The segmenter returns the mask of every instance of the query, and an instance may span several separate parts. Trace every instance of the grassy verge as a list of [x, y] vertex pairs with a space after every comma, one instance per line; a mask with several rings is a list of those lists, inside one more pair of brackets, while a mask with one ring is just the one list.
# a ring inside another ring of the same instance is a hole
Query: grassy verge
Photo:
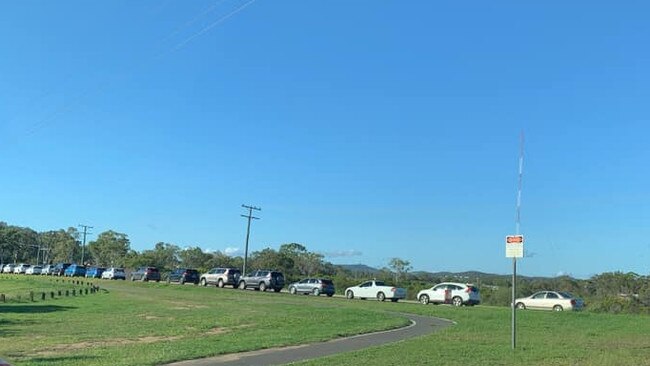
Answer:
[[[637, 315], [612, 315], [591, 313], [518, 311], [518, 349], [510, 350], [510, 311], [506, 308], [480, 306], [471, 308], [353, 300], [234, 290], [123, 281], [97, 281], [107, 292], [89, 296], [57, 299], [35, 303], [0, 304], [0, 358], [8, 358], [17, 365], [153, 365], [174, 361], [263, 348], [306, 343], [403, 325], [407, 321], [388, 312], [408, 312], [455, 320], [457, 324], [434, 334], [393, 344], [301, 363], [299, 365], [353, 365], [357, 364], [404, 365], [438, 364], [455, 365], [649, 365], [650, 350], [650, 317]], [[14, 287], [38, 285], [19, 281], [48, 281], [17, 276], [12, 282]], [[0, 292], [10, 282], [0, 281]]]
[[[156, 365], [168, 362], [264, 348], [314, 342], [342, 336], [401, 326], [407, 323], [406, 319], [382, 312], [342, 306], [342, 300], [249, 291], [147, 283], [135, 283], [119, 281], [98, 281], [99, 285], [109, 291], [91, 296], [62, 298], [36, 303], [0, 304], [0, 356], [18, 365]], [[30, 281], [49, 283], [49, 279], [25, 276], [15, 278], [13, 286], [27, 286]], [[0, 288], [1, 293], [7, 282], [1, 281]]]
[[561, 313], [534, 311], [518, 311], [518, 348], [511, 351], [510, 309], [494, 307], [454, 308], [447, 306], [427, 306], [412, 304], [400, 304], [401, 311], [447, 318], [456, 321], [457, 325], [430, 335], [385, 346], [295, 364], [300, 366], [315, 365], [341, 366], [358, 364], [409, 365], [441, 364], [452, 365], [650, 365], [650, 317], [635, 315], [614, 315], [568, 312]]
[[19, 302], [27, 302], [33, 297], [35, 301], [39, 301], [42, 293], [46, 294], [46, 299], [52, 299], [51, 293], [56, 297], [64, 296], [66, 289], [70, 291], [74, 289], [77, 293], [81, 290], [88, 288], [93, 281], [83, 278], [70, 278], [34, 275], [2, 274], [0, 277], [0, 305], [3, 301], [8, 303]]

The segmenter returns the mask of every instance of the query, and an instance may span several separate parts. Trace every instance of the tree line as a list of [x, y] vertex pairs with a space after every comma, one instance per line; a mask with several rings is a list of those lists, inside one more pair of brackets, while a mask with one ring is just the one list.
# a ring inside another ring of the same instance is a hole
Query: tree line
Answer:
[[[198, 247], [182, 247], [172, 243], [158, 242], [153, 248], [138, 252], [132, 249], [128, 235], [110, 230], [101, 233], [83, 249], [80, 239], [80, 232], [75, 228], [38, 232], [30, 228], [13, 226], [0, 221], [0, 263], [55, 263], [59, 262], [80, 263], [83, 254], [83, 264], [107, 267], [113, 266], [133, 269], [142, 266], [156, 266], [164, 273], [178, 267], [193, 268], [204, 271], [214, 267], [226, 267], [243, 268], [243, 256], [230, 256], [222, 252], [207, 252]], [[327, 262], [322, 254], [309, 251], [304, 245], [297, 243], [280, 244], [279, 249], [267, 248], [252, 252], [248, 259], [248, 269], [273, 269], [283, 272], [288, 283], [312, 276], [329, 277], [334, 281], [339, 291], [370, 278], [377, 278], [407, 288], [410, 299], [414, 299], [418, 291], [438, 283], [447, 281], [462, 282], [472, 282], [479, 287], [483, 304], [509, 306], [511, 299], [511, 276], [476, 273], [471, 277], [455, 274], [435, 274], [424, 272], [411, 273], [412, 267], [407, 259], [393, 258], [381, 269], [366, 272], [349, 269]], [[588, 279], [577, 279], [567, 276], [548, 278], [519, 277], [517, 285], [519, 297], [527, 296], [537, 291], [546, 290], [568, 291], [586, 300], [588, 309], [601, 312], [650, 313], [650, 277], [634, 273], [610, 272], [593, 276]]]

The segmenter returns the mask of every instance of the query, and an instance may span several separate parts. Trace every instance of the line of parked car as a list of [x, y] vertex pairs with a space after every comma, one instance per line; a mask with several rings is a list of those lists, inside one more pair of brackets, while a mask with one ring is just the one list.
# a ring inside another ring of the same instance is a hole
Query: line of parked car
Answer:
[[[252, 289], [262, 291], [271, 290], [278, 293], [285, 287], [285, 278], [281, 272], [270, 270], [255, 270], [243, 276], [238, 268], [213, 268], [202, 274], [196, 269], [178, 268], [171, 271], [167, 277], [167, 281], [182, 284], [190, 283], [203, 286], [213, 285], [222, 288], [229, 286], [235, 289]], [[82, 265], [67, 263], [60, 263], [53, 265], [6, 264], [2, 269], [2, 273], [35, 274], [75, 277], [99, 278], [113, 280], [126, 280], [127, 276], [123, 268], [86, 267]], [[444, 282], [418, 292], [416, 299], [422, 304], [450, 304], [454, 306], [473, 306], [481, 303], [479, 288], [471, 284]], [[530, 296], [515, 300], [514, 305], [517, 309], [545, 309], [557, 311], [583, 309], [584, 301], [567, 292], [555, 291], [540, 291]], [[388, 300], [395, 302], [406, 298], [406, 289], [389, 285], [380, 280], [369, 280], [358, 285], [346, 288], [343, 293], [347, 299], [376, 299], [380, 301]], [[335, 286], [331, 279], [312, 277], [287, 285], [289, 294], [311, 294], [317, 296], [322, 294], [331, 297], [335, 294]], [[162, 277], [158, 268], [150, 266], [138, 268], [129, 274], [130, 281], [161, 281]]]

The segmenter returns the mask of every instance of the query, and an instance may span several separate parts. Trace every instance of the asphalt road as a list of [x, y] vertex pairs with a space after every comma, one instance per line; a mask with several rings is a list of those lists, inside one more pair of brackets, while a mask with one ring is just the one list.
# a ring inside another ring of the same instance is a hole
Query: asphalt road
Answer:
[[288, 347], [267, 349], [226, 355], [196, 360], [189, 360], [170, 364], [166, 366], [209, 366], [213, 365], [226, 366], [255, 366], [278, 365], [327, 356], [335, 354], [358, 350], [365, 348], [394, 342], [424, 335], [440, 330], [453, 324], [450, 320], [407, 314], [399, 314], [407, 317], [412, 321], [411, 325], [402, 328], [386, 331], [365, 334], [318, 343]]

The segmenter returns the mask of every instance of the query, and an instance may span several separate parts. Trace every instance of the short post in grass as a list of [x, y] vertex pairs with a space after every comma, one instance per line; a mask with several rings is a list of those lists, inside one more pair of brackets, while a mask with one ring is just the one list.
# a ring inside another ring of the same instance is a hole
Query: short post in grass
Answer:
[[56, 292], [52, 291], [50, 293], [50, 297], [52, 300], [55, 296], [55, 293]]
[[5, 294], [0, 294], [0, 302], [4, 303], [6, 302], [6, 298]]
[[43, 292], [41, 294], [41, 299], [43, 302], [46, 298], [46, 294], [47, 293]]
[[32, 302], [34, 301], [34, 292], [32, 291], [30, 291], [29, 295], [31, 303]]
[[65, 290], [65, 296], [68, 297], [69, 295], [69, 290]]

